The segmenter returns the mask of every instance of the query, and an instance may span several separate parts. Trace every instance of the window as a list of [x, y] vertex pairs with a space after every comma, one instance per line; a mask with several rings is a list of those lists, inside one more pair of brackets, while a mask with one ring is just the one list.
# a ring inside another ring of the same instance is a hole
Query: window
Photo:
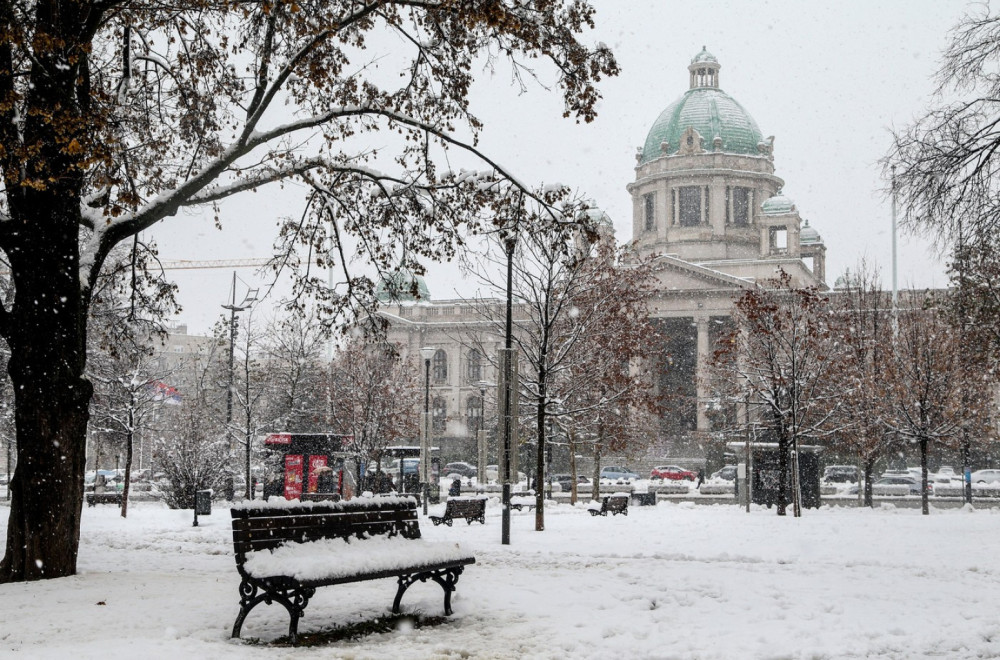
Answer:
[[655, 227], [655, 195], [651, 193], [643, 196], [644, 206], [645, 230], [648, 231], [652, 231]]
[[466, 374], [467, 382], [475, 384], [482, 380], [482, 360], [480, 352], [476, 349], [470, 349], [467, 355], [467, 372]]
[[732, 190], [732, 224], [739, 226], [747, 226], [750, 222], [750, 209], [751, 189], [744, 187], [734, 187]]
[[441, 383], [447, 381], [448, 375], [447, 355], [445, 351], [440, 349], [435, 352], [432, 362], [433, 372], [433, 378], [435, 382]]
[[787, 252], [787, 227], [772, 227], [769, 232], [770, 242], [770, 250], [772, 254], [783, 254]]
[[443, 433], [445, 429], [447, 417], [447, 405], [444, 398], [437, 396], [432, 401], [432, 426], [435, 433]]
[[470, 434], [474, 434], [483, 428], [483, 406], [480, 397], [473, 395], [468, 398], [466, 404], [467, 429]]
[[687, 186], [678, 188], [678, 200], [679, 224], [682, 226], [696, 226], [701, 224], [702, 214], [702, 191], [701, 187], [693, 186]]

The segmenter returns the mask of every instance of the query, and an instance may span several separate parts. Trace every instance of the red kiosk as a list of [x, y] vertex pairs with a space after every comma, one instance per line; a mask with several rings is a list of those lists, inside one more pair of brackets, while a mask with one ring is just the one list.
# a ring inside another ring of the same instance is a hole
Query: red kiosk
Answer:
[[[345, 499], [353, 497], [355, 472], [352, 468], [351, 455], [343, 451], [345, 445], [352, 440], [352, 436], [328, 434], [303, 434], [277, 433], [267, 436], [264, 443], [266, 451], [270, 454], [269, 462], [274, 470], [272, 487], [266, 495], [281, 495], [288, 499], [304, 499], [312, 494], [336, 494]], [[275, 485], [280, 486], [280, 490], [275, 490]]]

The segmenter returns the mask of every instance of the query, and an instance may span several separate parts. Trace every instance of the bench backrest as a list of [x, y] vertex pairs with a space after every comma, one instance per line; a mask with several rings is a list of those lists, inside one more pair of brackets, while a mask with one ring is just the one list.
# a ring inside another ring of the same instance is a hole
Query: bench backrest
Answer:
[[484, 514], [486, 500], [482, 498], [474, 499], [448, 499], [446, 506], [446, 517], [457, 517], [472, 516], [477, 517]]
[[608, 496], [603, 499], [603, 506], [606, 511], [621, 511], [626, 509], [628, 504], [628, 497], [613, 496]]
[[237, 565], [242, 567], [248, 552], [272, 549], [288, 542], [307, 542], [325, 538], [359, 538], [383, 534], [413, 539], [420, 537], [416, 505], [412, 498], [388, 498], [358, 499], [342, 502], [317, 502], [288, 504], [282, 500], [276, 505], [265, 504], [235, 507], [231, 509], [234, 546]]

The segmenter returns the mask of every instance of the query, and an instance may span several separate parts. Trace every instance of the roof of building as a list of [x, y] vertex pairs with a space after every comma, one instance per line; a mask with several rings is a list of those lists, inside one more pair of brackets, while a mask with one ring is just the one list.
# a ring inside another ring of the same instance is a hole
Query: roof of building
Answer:
[[794, 212], [796, 209], [794, 202], [780, 192], [768, 199], [762, 204], [761, 208], [763, 215], [780, 215]]
[[[692, 88], [666, 108], [655, 121], [648, 134], [642, 149], [640, 164], [648, 162], [664, 155], [677, 154], [683, 132], [690, 127], [694, 128], [704, 140], [702, 147], [709, 152], [715, 151], [715, 137], [721, 138], [721, 151], [725, 153], [760, 156], [758, 145], [763, 142], [762, 134], [755, 120], [737, 101], [716, 86], [700, 85], [694, 82]], [[691, 62], [717, 62], [715, 57], [703, 49]], [[665, 154], [662, 147], [665, 142], [667, 148]]]
[[707, 47], [703, 46], [702, 50], [692, 58], [691, 63], [712, 62], [717, 64], [718, 60], [714, 55], [707, 51]]
[[804, 245], [817, 244], [822, 243], [822, 239], [818, 231], [809, 225], [809, 221], [805, 219], [805, 223], [800, 232], [800, 244]]

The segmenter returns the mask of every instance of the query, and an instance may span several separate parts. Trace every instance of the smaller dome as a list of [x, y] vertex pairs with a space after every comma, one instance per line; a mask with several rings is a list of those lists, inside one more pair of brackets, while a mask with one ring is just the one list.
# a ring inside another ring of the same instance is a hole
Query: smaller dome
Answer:
[[414, 274], [407, 268], [401, 267], [380, 280], [376, 286], [375, 293], [377, 299], [383, 303], [412, 302], [418, 301], [429, 302], [431, 298], [430, 292], [423, 277]]
[[702, 50], [692, 58], [691, 62], [692, 64], [709, 62], [714, 63], [718, 63], [717, 59], [714, 55], [707, 51], [707, 47], [703, 46]]
[[595, 200], [589, 200], [585, 209], [581, 210], [579, 214], [580, 218], [588, 218], [595, 226], [605, 226], [612, 227], [613, 223], [610, 217], [607, 213], [597, 206]]
[[800, 245], [810, 245], [822, 243], [822, 239], [817, 230], [809, 225], [809, 221], [807, 219], [800, 231]]
[[794, 212], [796, 209], [794, 202], [779, 191], [776, 195], [766, 200], [761, 207], [763, 214], [768, 215], [780, 215]]

